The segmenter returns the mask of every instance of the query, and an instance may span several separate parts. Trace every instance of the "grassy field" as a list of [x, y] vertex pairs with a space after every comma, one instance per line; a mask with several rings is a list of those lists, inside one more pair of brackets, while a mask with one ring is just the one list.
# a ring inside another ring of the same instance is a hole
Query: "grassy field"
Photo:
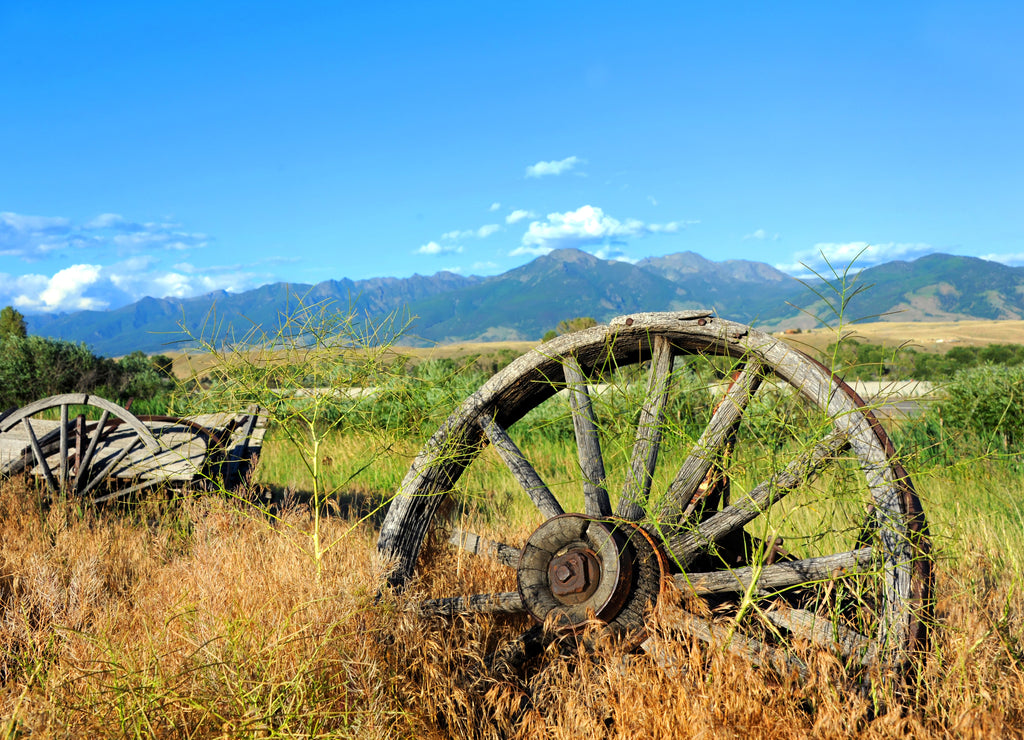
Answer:
[[[341, 486], [321, 533], [331, 544], [318, 577], [311, 563], [311, 516], [299, 493], [307, 486], [287, 445], [271, 439], [259, 467], [277, 502], [270, 509], [255, 506], [243, 495], [157, 496], [137, 504], [97, 511], [66, 501], [42, 507], [35, 489], [13, 480], [0, 487], [0, 731], [3, 737], [155, 736], [160, 737], [939, 737], [1019, 736], [1024, 730], [1024, 597], [1020, 596], [1024, 566], [1024, 481], [1003, 463], [989, 461], [918, 473], [916, 481], [930, 519], [937, 560], [937, 604], [931, 655], [916, 680], [893, 695], [869, 697], [844, 680], [842, 669], [827, 654], [810, 655], [811, 680], [781, 677], [699, 643], [667, 638], [662, 645], [672, 662], [603, 651], [546, 658], [526, 682], [483, 668], [483, 657], [510, 627], [495, 619], [447, 620], [419, 618], [404, 610], [402, 595], [377, 596], [385, 567], [373, 555], [381, 505], [394, 489], [416, 444], [403, 439], [387, 450], [379, 438], [336, 435], [321, 451]], [[487, 563], [463, 561], [439, 550], [412, 593], [471, 591], [495, 575]], [[545, 444], [531, 454], [546, 468], [570, 464], [564, 450]], [[368, 457], [378, 464], [352, 477]], [[658, 614], [652, 616], [652, 634], [661, 636]], [[505, 496], [495, 483], [495, 502]]]
[[[851, 336], [859, 341], [892, 347], [911, 346], [921, 351], [934, 352], [945, 352], [957, 346], [983, 346], [995, 343], [1024, 344], [1024, 321], [989, 321], [979, 320], [951, 322], [884, 322], [860, 323], [850, 327]], [[395, 357], [404, 356], [415, 362], [437, 359], [463, 360], [470, 357], [482, 358], [481, 365], [485, 366], [488, 361], [517, 356], [533, 348], [540, 342], [466, 342], [427, 348], [395, 346], [392, 353]], [[208, 372], [215, 360], [205, 353], [166, 352], [173, 360], [173, 373], [181, 379]], [[836, 332], [830, 329], [818, 329], [790, 335], [776, 334], [801, 349], [819, 351], [836, 341]]]
[[[977, 320], [950, 322], [885, 322], [859, 323], [850, 327], [851, 336], [858, 341], [892, 347], [910, 346], [920, 351], [933, 352], [945, 352], [957, 346], [971, 346], [980, 347], [996, 343], [1024, 344], [1024, 321], [1010, 320], [999, 321]], [[782, 335], [786, 340], [796, 345], [821, 350], [836, 340], [836, 333], [830, 329], [818, 329], [794, 335]]]
[[[383, 587], [389, 564], [379, 561], [375, 546], [383, 513], [425, 436], [452, 405], [443, 393], [425, 417], [383, 428], [372, 424], [321, 433], [316, 446], [300, 452], [278, 428], [271, 430], [252, 481], [242, 492], [159, 492], [143, 500], [97, 509], [73, 500], [45, 501], [35, 484], [18, 478], [0, 482], [0, 737], [356, 737], [379, 738], [514, 737], [528, 738], [745, 737], [1024, 737], [1024, 482], [1017, 459], [978, 447], [938, 466], [926, 448], [907, 447], [907, 463], [928, 517], [936, 564], [935, 609], [929, 655], [906, 682], [876, 681], [870, 689], [830, 654], [796, 645], [810, 671], [807, 679], [755, 667], [742, 657], [675, 634], [672, 613], [694, 605], [670, 590], [649, 619], [649, 632], [658, 653], [648, 657], [601, 643], [589, 650], [551, 647], [522, 673], [488, 665], [487, 655], [526, 626], [522, 617], [428, 618], [407, 608], [419, 598], [515, 588], [512, 571], [429, 539], [417, 578], [400, 594]], [[520, 544], [538, 523], [515, 483], [489, 447], [460, 483], [454, 509], [480, 533]], [[580, 509], [582, 494], [568, 483], [579, 469], [563, 411], [561, 416], [533, 415], [513, 430], [517, 442], [568, 509]], [[749, 410], [748, 450], [730, 462], [734, 485], [747, 489], [800, 441], [782, 442], [760, 423], [781, 420], [784, 429], [813, 429], [815, 421], [767, 395], [764, 408]], [[831, 538], [853, 531], [832, 501], [843, 482], [841, 469], [788, 498], [783, 519], [803, 524], [812, 516]], [[612, 400], [600, 400], [610, 490], [620, 490], [633, 436], [632, 417], [617, 412]], [[711, 411], [707, 399], [699, 399], [704, 416], [694, 421], [685, 416], [692, 403], [668, 407], [673, 441], [662, 475], [670, 475]], [[319, 507], [310, 505], [313, 489], [324, 492]], [[835, 547], [828, 537], [809, 546]]]

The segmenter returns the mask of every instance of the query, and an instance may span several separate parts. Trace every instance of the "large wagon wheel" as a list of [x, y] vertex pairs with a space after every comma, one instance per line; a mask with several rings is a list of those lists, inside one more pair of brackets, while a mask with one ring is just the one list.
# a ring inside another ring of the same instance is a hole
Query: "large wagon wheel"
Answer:
[[[150, 430], [141, 420], [122, 407], [101, 397], [82, 393], [54, 395], [31, 403], [0, 418], [0, 434], [19, 431], [25, 434], [26, 447], [23, 453], [6, 462], [0, 473], [11, 475], [36, 467], [40, 469], [48, 489], [54, 492], [63, 491], [85, 496], [90, 495], [103, 483], [113, 478], [130, 463], [134, 454], [144, 449], [150, 455], [156, 456], [163, 449]], [[98, 422], [87, 422], [84, 413], [70, 419], [71, 407], [93, 407], [101, 411]], [[37, 418], [59, 408], [59, 422]], [[51, 467], [51, 459], [57, 455], [57, 464]]]
[[[924, 518], [917, 496], [884, 431], [860, 398], [822, 365], [770, 335], [699, 312], [638, 314], [552, 340], [514, 361], [461, 405], [431, 438], [412, 465], [386, 515], [377, 548], [395, 562], [390, 582], [401, 589], [413, 576], [432, 523], [461, 551], [496, 561], [494, 583], [476, 593], [453, 592], [450, 572], [422, 587], [435, 596], [418, 602], [421, 612], [437, 614], [500, 613], [527, 614], [538, 624], [510, 643], [512, 652], [526, 658], [546, 637], [603, 621], [613, 634], [643, 637], [645, 612], [670, 580], [689, 595], [677, 627], [702, 639], [722, 643], [776, 666], [804, 669], [788, 649], [801, 640], [822, 644], [842, 654], [849, 663], [900, 667], [925, 646], [925, 619], [930, 593], [930, 564]], [[557, 465], [528, 460], [515, 423], [533, 411], [533, 429], [546, 418], [557, 435], [557, 406], [566, 408], [567, 437], [579, 451], [574, 482]], [[526, 494], [532, 517], [512, 500], [488, 498], [498, 457]], [[713, 371], [733, 379], [716, 404], [698, 380]]]

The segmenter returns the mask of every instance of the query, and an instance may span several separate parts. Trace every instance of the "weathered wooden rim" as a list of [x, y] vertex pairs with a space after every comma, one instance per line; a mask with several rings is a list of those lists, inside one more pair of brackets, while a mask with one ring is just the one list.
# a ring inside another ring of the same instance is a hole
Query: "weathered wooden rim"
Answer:
[[22, 420], [42, 411], [65, 406], [92, 406], [108, 411], [133, 429], [138, 435], [147, 449], [154, 454], [160, 450], [159, 443], [148, 428], [139, 418], [123, 407], [100, 396], [82, 393], [61, 394], [34, 401], [6, 416], [0, 422], [0, 433], [8, 432]]

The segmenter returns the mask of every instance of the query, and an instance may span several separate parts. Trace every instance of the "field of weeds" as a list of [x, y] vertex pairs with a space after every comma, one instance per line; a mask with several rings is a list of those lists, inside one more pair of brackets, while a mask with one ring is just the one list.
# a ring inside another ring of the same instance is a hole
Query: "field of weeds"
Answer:
[[[920, 476], [917, 484], [930, 516], [937, 554], [936, 611], [931, 654], [913, 682], [880, 695], [861, 692], [827, 653], [806, 655], [812, 674], [804, 681], [752, 667], [740, 658], [685, 640], [665, 639], [657, 659], [604, 649], [543, 655], [526, 673], [490, 668], [484, 658], [510, 626], [493, 617], [453, 621], [418, 617], [405, 610], [401, 594], [379, 596], [385, 566], [375, 558], [376, 516], [359, 517], [360, 507], [322, 520], [323, 536], [335, 545], [325, 551], [318, 577], [307, 544], [313, 520], [305, 504], [285, 501], [272, 511], [223, 495], [164, 497], [97, 511], [71, 502], [41, 503], [36, 488], [11, 480], [0, 488], [0, 726], [1, 737], [565, 737], [992, 737], [1024, 734], [1024, 644], [1020, 502], [1024, 486], [1014, 471], [988, 463]], [[450, 568], [441, 563], [434, 578], [474, 580], [481, 564]], [[658, 613], [651, 619], [653, 640], [661, 635]], [[415, 583], [412, 591], [430, 590], [430, 580]]]
[[[163, 492], [103, 507], [45, 495], [37, 482], [19, 477], [0, 481], [0, 737], [129, 737], [630, 738], [643, 737], [1024, 737], [1024, 528], [1021, 453], [1024, 441], [1022, 369], [985, 367], [950, 383], [946, 405], [894, 429], [930, 524], [936, 595], [927, 656], [904, 678], [850, 672], [831, 654], [798, 642], [792, 646], [807, 674], [753, 666], [746, 657], [677, 634], [679, 608], [705, 610], [670, 588], [647, 619], [648, 653], [610, 644], [597, 632], [575, 641], [553, 642], [524, 664], [503, 659], [502, 647], [528, 627], [525, 615], [430, 616], [409, 607], [423, 599], [515, 589], [513, 569], [457, 550], [440, 537], [428, 537], [416, 575], [400, 593], [386, 586], [393, 563], [381, 561], [376, 546], [384, 513], [417, 449], [453, 406], [479, 385], [481, 369], [444, 359], [399, 372], [390, 356], [369, 351], [313, 352], [299, 343], [282, 357], [279, 340], [271, 353], [221, 357], [218, 373], [183, 396], [192, 409], [242, 407], [254, 401], [270, 411], [272, 426], [253, 479], [243, 491]], [[786, 525], [786, 546], [834, 553], [858, 549], [869, 495], [860, 467], [848, 458], [835, 463], [816, 481], [806, 477], [781, 504], [747, 524], [750, 541], [770, 544]], [[736, 453], [725, 452], [730, 484], [745, 492], [814, 443], [833, 421], [768, 388], [745, 411]], [[480, 534], [520, 545], [537, 526], [537, 514], [490, 445], [453, 490], [452, 509]], [[718, 408], [712, 388], [735, 369], [696, 355], [691, 364], [668, 365], [678, 392], [664, 411], [666, 443], [652, 482], [662, 492]], [[570, 402], [554, 396], [528, 413], [510, 434], [568, 511], [583, 510]], [[636, 366], [606, 369], [594, 401], [611, 492], [624, 491], [646, 372]], [[299, 401], [279, 389], [376, 387], [373, 397], [324, 392]], [[714, 616], [738, 624], [765, 596], [748, 587], [740, 606]], [[867, 605], [864, 624], [878, 624], [877, 600], [854, 582], [848, 593]], [[828, 591], [834, 574], [806, 589]]]

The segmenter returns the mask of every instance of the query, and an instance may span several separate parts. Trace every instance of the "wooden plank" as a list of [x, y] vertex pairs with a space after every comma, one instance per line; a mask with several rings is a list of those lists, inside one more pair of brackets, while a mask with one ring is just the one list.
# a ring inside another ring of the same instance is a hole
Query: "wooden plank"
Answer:
[[239, 484], [245, 471], [245, 467], [249, 464], [258, 448], [251, 447], [252, 435], [259, 418], [259, 408], [257, 407], [248, 414], [242, 415], [236, 415], [227, 423], [237, 423], [227, 446], [223, 470], [223, 481], [226, 486], [231, 487]]

